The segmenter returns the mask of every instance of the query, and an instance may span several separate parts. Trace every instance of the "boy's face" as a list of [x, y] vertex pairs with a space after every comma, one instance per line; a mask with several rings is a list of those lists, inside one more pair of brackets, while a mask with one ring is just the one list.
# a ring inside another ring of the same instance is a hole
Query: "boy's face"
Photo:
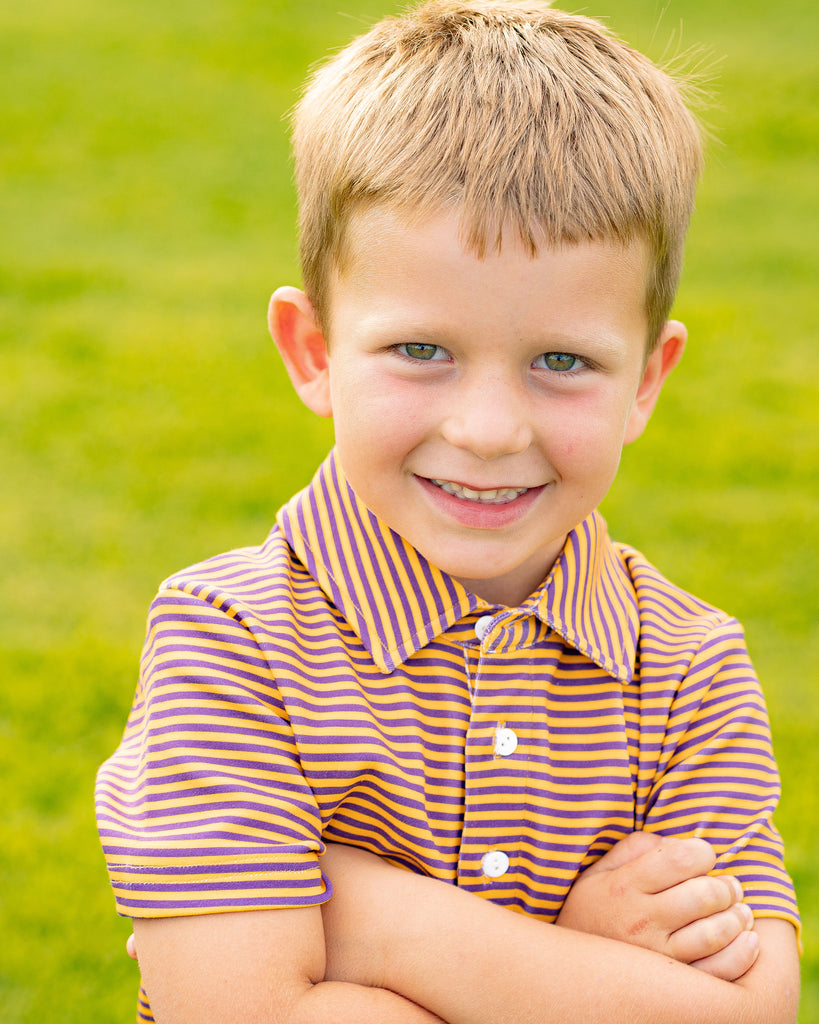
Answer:
[[641, 243], [627, 248], [597, 242], [543, 249], [533, 259], [513, 234], [504, 238], [501, 252], [479, 258], [462, 245], [454, 212], [411, 225], [378, 207], [356, 216], [349, 228], [344, 271], [332, 281], [329, 303], [328, 355], [305, 298], [293, 289], [280, 289], [271, 306], [271, 327], [299, 392], [313, 411], [334, 417], [338, 457], [352, 488], [371, 510], [439, 567], [491, 602], [517, 605], [542, 581], [563, 546], [567, 533], [599, 504], [614, 479], [623, 445], [640, 435], [665, 378], [681, 354], [686, 334], [681, 324], [669, 323], [645, 366], [647, 257]]

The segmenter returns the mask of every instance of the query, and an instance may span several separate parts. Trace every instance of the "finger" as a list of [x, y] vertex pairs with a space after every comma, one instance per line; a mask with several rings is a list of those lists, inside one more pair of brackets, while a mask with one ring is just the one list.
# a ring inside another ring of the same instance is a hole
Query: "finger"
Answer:
[[654, 850], [644, 854], [622, 869], [629, 873], [631, 883], [645, 893], [659, 893], [690, 879], [708, 874], [713, 868], [716, 862], [716, 855], [711, 845], [702, 839], [687, 838], [685, 839], [667, 839]]
[[705, 875], [686, 880], [653, 896], [653, 913], [655, 921], [670, 934], [694, 922], [708, 918], [741, 903], [743, 894], [741, 885], [734, 877], [726, 875], [720, 876]]
[[669, 938], [668, 951], [674, 958], [686, 963], [692, 963], [712, 957], [728, 947], [740, 936], [753, 927], [753, 917], [748, 905], [740, 903], [733, 906], [728, 909], [696, 921], [674, 932]]
[[758, 935], [753, 931], [744, 931], [733, 942], [716, 954], [694, 962], [690, 965], [715, 977], [728, 981], [734, 981], [743, 976], [751, 968], [758, 958], [760, 948]]
[[138, 959], [137, 955], [135, 935], [131, 933], [126, 942], [126, 951], [128, 956], [134, 960]]
[[656, 849], [665, 841], [663, 837], [653, 833], [641, 831], [636, 831], [627, 835], [619, 841], [597, 861], [586, 870], [585, 874], [594, 874], [600, 871], [613, 870], [633, 861], [639, 857]]

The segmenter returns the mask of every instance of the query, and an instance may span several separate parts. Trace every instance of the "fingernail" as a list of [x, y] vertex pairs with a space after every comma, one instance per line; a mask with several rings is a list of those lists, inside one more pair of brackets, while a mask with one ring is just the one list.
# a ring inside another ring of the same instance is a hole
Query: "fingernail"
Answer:
[[745, 929], [750, 930], [754, 927], [754, 921], [753, 914], [749, 906], [744, 903], [738, 904], [740, 912], [744, 917], [746, 921]]
[[729, 876], [726, 876], [729, 880], [733, 887], [736, 895], [740, 902], [743, 898], [743, 889], [741, 884], [735, 876]]

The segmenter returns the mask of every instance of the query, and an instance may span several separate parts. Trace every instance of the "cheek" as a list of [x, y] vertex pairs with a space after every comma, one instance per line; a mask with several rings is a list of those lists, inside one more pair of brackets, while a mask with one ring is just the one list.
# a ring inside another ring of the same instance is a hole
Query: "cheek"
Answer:
[[342, 380], [337, 383], [334, 395], [334, 409], [336, 438], [339, 444], [356, 445], [357, 457], [370, 459], [373, 463], [390, 458], [399, 458], [424, 437], [429, 417], [429, 406], [417, 390], [379, 377], [375, 379]]
[[600, 400], [599, 396], [590, 396], [585, 400], [576, 402], [570, 410], [563, 410], [561, 415], [552, 418], [550, 428], [551, 447], [554, 457], [573, 463], [576, 469], [593, 471], [618, 461], [622, 449], [627, 413], [623, 403]]

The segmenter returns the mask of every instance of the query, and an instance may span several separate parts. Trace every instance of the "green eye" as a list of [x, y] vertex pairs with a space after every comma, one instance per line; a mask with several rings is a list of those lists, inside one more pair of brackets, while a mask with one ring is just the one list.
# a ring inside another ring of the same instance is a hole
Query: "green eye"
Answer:
[[431, 344], [419, 343], [407, 343], [400, 346], [401, 351], [406, 355], [413, 359], [425, 361], [429, 361], [438, 358], [442, 358], [439, 354], [441, 351], [439, 347]]
[[578, 357], [569, 353], [555, 352], [551, 352], [542, 354], [535, 362], [536, 366], [556, 372], [561, 372], [574, 371], [580, 369], [584, 364], [582, 360]]

